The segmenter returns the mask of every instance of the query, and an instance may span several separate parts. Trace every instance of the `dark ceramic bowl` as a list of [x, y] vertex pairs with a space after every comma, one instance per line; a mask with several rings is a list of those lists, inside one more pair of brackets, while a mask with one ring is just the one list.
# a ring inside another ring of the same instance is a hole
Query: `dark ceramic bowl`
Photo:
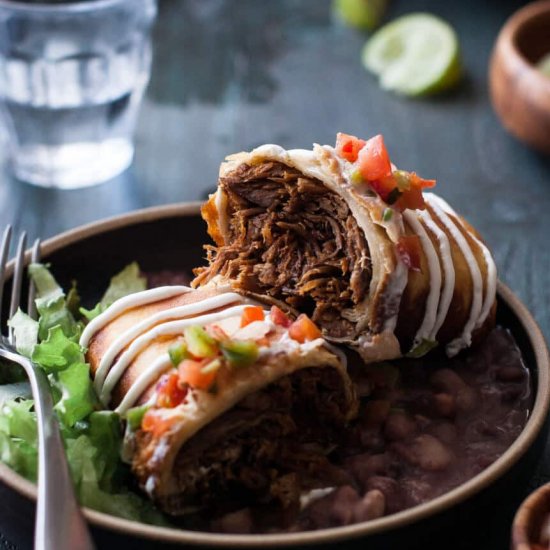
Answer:
[[[344, 543], [346, 547], [391, 548], [421, 548], [447, 547], [463, 533], [463, 524], [476, 516], [473, 512], [498, 501], [500, 511], [505, 501], [510, 503], [510, 515], [521, 499], [512, 489], [522, 489], [540, 452], [544, 425], [549, 407], [550, 368], [547, 348], [542, 334], [528, 311], [507, 287], [500, 284], [498, 290], [498, 322], [512, 331], [521, 348], [532, 376], [535, 399], [530, 419], [520, 436], [499, 459], [474, 478], [434, 500], [402, 512], [366, 523], [317, 531], [288, 534], [250, 535], [230, 535], [192, 532], [174, 529], [154, 527], [117, 518], [87, 509], [85, 513], [93, 528], [99, 548], [169, 548], [183, 545], [240, 548], [246, 547], [331, 546]], [[202, 244], [208, 241], [198, 204], [183, 204], [149, 209], [84, 226], [48, 240], [43, 245], [43, 258], [49, 262], [60, 283], [66, 287], [73, 278], [78, 280], [80, 293], [89, 305], [95, 303], [111, 276], [129, 262], [137, 260], [145, 271], [172, 270], [190, 270], [204, 262]], [[0, 463], [0, 528], [8, 538], [23, 548], [31, 547], [36, 490], [33, 485]], [[512, 517], [499, 527], [507, 539]]]

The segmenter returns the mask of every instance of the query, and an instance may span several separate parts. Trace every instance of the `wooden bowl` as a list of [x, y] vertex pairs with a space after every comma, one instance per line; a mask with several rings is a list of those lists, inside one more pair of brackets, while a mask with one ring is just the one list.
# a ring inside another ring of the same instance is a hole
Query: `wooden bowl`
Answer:
[[518, 138], [542, 152], [550, 154], [550, 76], [545, 75], [535, 67], [536, 62], [550, 50], [550, 0], [544, 0], [527, 5], [518, 11], [506, 22], [497, 39], [491, 58], [489, 82], [492, 102], [495, 110], [505, 128]]
[[[256, 535], [231, 535], [188, 531], [141, 524], [85, 508], [85, 515], [91, 524], [98, 548], [128, 548], [145, 550], [189, 546], [205, 548], [241, 548], [326, 547], [345, 543], [347, 548], [364, 548], [368, 549], [449, 547], [449, 542], [459, 539], [468, 521], [483, 516], [475, 510], [493, 510], [495, 501], [499, 501], [499, 518], [503, 517], [503, 502], [507, 505], [504, 520], [499, 526], [504, 545], [509, 538], [509, 526], [525, 485], [543, 449], [545, 437], [544, 427], [550, 404], [550, 364], [545, 340], [529, 312], [508, 288], [499, 283], [498, 292], [498, 322], [511, 330], [522, 351], [533, 380], [534, 403], [530, 417], [522, 433], [503, 455], [479, 474], [465, 483], [428, 502], [392, 515], [364, 523], [309, 532]], [[70, 286], [71, 280], [76, 279], [85, 305], [91, 305], [97, 301], [111, 276], [131, 261], [137, 260], [145, 271], [169, 270], [186, 271], [204, 262], [203, 243], [208, 241], [204, 224], [199, 214], [199, 205], [195, 203], [151, 208], [81, 227], [45, 241], [42, 248], [44, 260], [50, 263], [55, 276], [64, 287]], [[36, 487], [0, 462], [0, 531], [19, 548], [32, 548]]]
[[548, 540], [550, 533], [546, 533], [546, 541], [542, 544], [542, 531], [548, 529], [550, 517], [550, 483], [547, 483], [536, 490], [522, 503], [514, 519], [512, 530], [512, 550], [542, 550], [548, 548]]

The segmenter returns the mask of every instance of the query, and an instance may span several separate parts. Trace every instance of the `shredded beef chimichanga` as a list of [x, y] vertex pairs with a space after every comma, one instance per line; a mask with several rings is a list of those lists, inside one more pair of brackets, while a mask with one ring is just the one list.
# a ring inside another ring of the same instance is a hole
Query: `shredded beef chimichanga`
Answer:
[[80, 342], [86, 347], [96, 389], [104, 405], [126, 414], [133, 429], [128, 447], [128, 458], [142, 488], [168, 513], [179, 515], [204, 509], [226, 511], [236, 504], [240, 506], [260, 502], [283, 509], [298, 505], [301, 493], [313, 490], [332, 468], [327, 457], [342, 436], [343, 427], [356, 414], [357, 400], [346, 370], [345, 357], [325, 342], [316, 326], [305, 315], [292, 322], [278, 307], [267, 310], [238, 294], [222, 289], [193, 290], [186, 287], [175, 286], [158, 288], [131, 295], [116, 302], [86, 327]]
[[444, 345], [448, 356], [455, 355], [495, 323], [496, 268], [490, 253], [476, 232], [442, 199], [431, 193], [422, 194], [422, 188], [434, 186], [435, 182], [419, 178], [416, 174], [398, 170], [390, 163], [381, 135], [366, 142], [340, 133], [336, 147], [315, 145], [313, 150], [285, 150], [276, 145], [264, 145], [250, 152], [232, 155], [221, 165], [218, 189], [203, 208], [203, 215], [216, 246], [208, 248], [209, 266], [197, 270], [193, 286], [228, 284], [236, 291], [293, 312], [305, 312], [319, 325], [328, 340], [353, 346], [367, 362], [396, 358], [407, 353], [419, 356], [438, 344]]

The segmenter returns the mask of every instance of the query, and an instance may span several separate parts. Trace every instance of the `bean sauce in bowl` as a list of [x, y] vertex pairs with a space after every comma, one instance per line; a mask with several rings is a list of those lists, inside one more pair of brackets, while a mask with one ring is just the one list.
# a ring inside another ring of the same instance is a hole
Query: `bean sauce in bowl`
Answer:
[[[301, 509], [285, 517], [286, 525], [270, 526], [268, 530], [300, 531], [347, 525], [371, 520], [409, 508], [433, 499], [472, 478], [501, 456], [521, 432], [527, 421], [532, 401], [530, 377], [517, 344], [508, 330], [498, 327], [492, 331], [480, 346], [452, 359], [408, 359], [364, 366], [360, 361], [352, 361], [350, 369], [361, 399], [361, 406], [357, 420], [350, 426], [343, 443], [330, 457], [340, 482], [338, 486], [334, 486], [335, 470], [327, 472], [326, 485], [303, 495]], [[217, 531], [246, 533], [265, 531], [266, 517], [261, 507], [244, 507], [200, 527]]]

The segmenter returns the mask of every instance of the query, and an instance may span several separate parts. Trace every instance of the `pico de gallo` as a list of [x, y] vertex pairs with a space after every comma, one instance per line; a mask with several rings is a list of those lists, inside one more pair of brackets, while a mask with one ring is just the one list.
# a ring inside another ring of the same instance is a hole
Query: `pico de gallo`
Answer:
[[[177, 418], [165, 415], [166, 409], [172, 409], [185, 402], [189, 392], [195, 390], [215, 392], [217, 378], [223, 369], [234, 369], [250, 367], [258, 361], [261, 346], [269, 346], [269, 336], [288, 331], [288, 337], [301, 344], [321, 337], [321, 331], [307, 315], [302, 314], [294, 321], [290, 318], [277, 306], [272, 306], [269, 315], [269, 324], [263, 307], [257, 306], [246, 306], [234, 326], [237, 328], [232, 332], [220, 324], [212, 324], [204, 326], [194, 325], [187, 327], [183, 332], [181, 340], [169, 349], [169, 357], [174, 368], [162, 376], [157, 384], [153, 404], [134, 408], [127, 412], [128, 421], [136, 428], [158, 435], [166, 431]], [[264, 326], [253, 327], [254, 322]]]
[[[382, 135], [377, 135], [365, 141], [354, 136], [338, 132], [335, 148], [338, 155], [354, 165], [355, 169], [352, 176], [353, 184], [367, 184], [369, 188], [380, 196], [382, 200], [395, 209], [401, 212], [407, 209], [425, 209], [425, 204], [422, 195], [422, 189], [434, 187], [437, 181], [420, 178], [416, 173], [396, 169], [392, 164]], [[389, 217], [392, 213], [388, 212], [384, 215]]]

